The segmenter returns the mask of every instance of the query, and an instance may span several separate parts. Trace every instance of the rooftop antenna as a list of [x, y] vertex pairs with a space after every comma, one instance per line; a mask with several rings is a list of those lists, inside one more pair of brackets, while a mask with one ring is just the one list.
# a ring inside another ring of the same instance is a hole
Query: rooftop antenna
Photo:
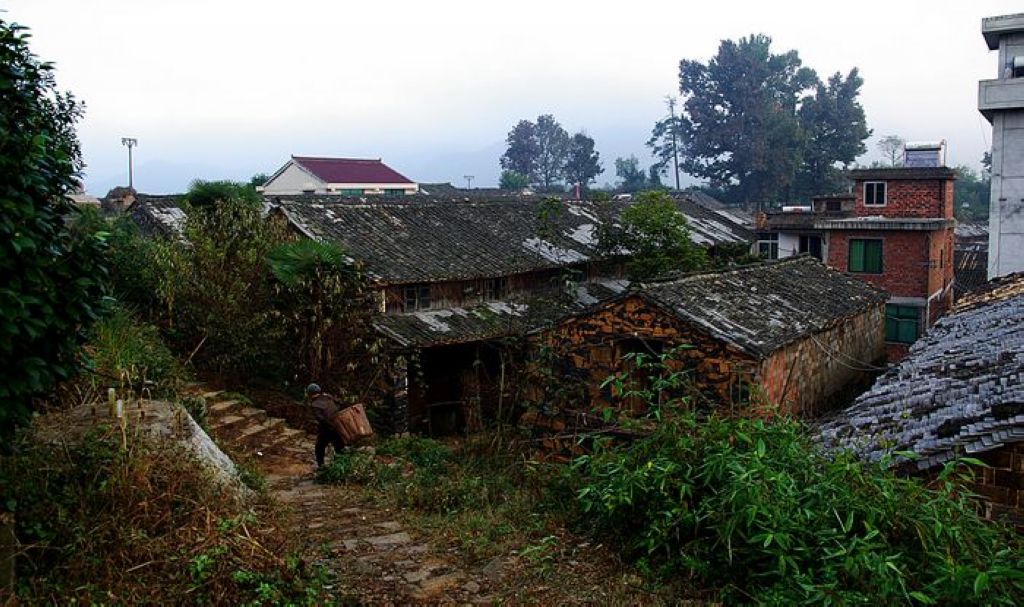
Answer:
[[467, 185], [467, 189], [472, 189], [471, 183], [475, 176], [471, 175], [464, 175], [465, 180], [466, 178]]
[[133, 189], [133, 160], [132, 149], [139, 144], [136, 138], [128, 137], [121, 137], [121, 144], [128, 147], [128, 169], [129, 183], [128, 185], [129, 189]]

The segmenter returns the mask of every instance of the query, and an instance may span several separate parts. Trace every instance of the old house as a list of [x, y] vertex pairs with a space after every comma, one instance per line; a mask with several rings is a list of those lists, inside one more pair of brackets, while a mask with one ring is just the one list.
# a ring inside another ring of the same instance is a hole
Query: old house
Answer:
[[823, 443], [831, 449], [848, 449], [873, 462], [899, 452], [913, 452], [918, 456], [912, 460], [896, 455], [891, 463], [910, 473], [931, 474], [956, 456], [972, 456], [989, 464], [970, 487], [988, 501], [988, 515], [1008, 515], [1019, 526], [1024, 526], [1024, 274], [1015, 274], [993, 281], [958, 302], [953, 312], [941, 319], [915, 344], [902, 362], [877, 380], [873, 387], [848, 408], [821, 424], [819, 433]]
[[603, 380], [617, 371], [623, 356], [631, 351], [658, 354], [683, 343], [692, 346], [678, 353], [684, 368], [690, 370], [695, 384], [712, 403], [729, 405], [753, 399], [784, 413], [812, 415], [831, 407], [854, 385], [868, 381], [884, 356], [884, 292], [865, 283], [829, 268], [807, 255], [779, 261], [723, 271], [698, 273], [663, 282], [635, 285], [629, 292], [570, 317], [538, 336], [541, 343], [561, 350], [574, 367], [567, 374], [584, 378], [583, 384], [589, 386], [585, 405], [609, 400], [610, 394], [600, 387]]
[[377, 159], [332, 158], [292, 156], [288, 162], [272, 175], [261, 188], [266, 195], [293, 195], [305, 193], [322, 194], [336, 194], [348, 196], [380, 195], [387, 196], [403, 196], [417, 193], [418, 185]]
[[828, 244], [826, 232], [815, 225], [821, 219], [838, 219], [848, 217], [853, 214], [854, 198], [853, 194], [835, 194], [812, 198], [812, 205], [793, 205], [765, 211], [758, 215], [755, 223], [757, 235], [756, 249], [754, 253], [765, 259], [779, 259], [802, 254], [808, 254], [822, 261], [828, 261]]
[[168, 238], [177, 238], [182, 236], [184, 231], [187, 217], [181, 206], [181, 197], [174, 195], [159, 195], [137, 194], [125, 210], [144, 235]]
[[[942, 165], [852, 170], [850, 174], [853, 181], [854, 202], [852, 215], [844, 218], [821, 218], [813, 225], [827, 235], [827, 265], [850, 273], [888, 292], [890, 297], [887, 307], [886, 337], [890, 360], [898, 360], [925, 329], [933, 324], [952, 305], [954, 280], [953, 265], [953, 205], [955, 170]], [[942, 162], [936, 155], [933, 162]]]

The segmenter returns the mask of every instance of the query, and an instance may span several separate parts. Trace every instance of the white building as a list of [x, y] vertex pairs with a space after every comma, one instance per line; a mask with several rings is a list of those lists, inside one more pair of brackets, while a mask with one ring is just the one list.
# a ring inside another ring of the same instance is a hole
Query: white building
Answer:
[[982, 19], [982, 32], [989, 49], [998, 51], [997, 78], [979, 82], [979, 111], [993, 124], [991, 192], [989, 233], [988, 279], [1024, 270], [1024, 13]]
[[418, 184], [385, 165], [380, 159], [333, 158], [292, 156], [290, 160], [264, 184], [261, 191], [268, 195], [296, 195], [305, 193], [320, 194], [335, 194], [355, 196], [373, 195], [400, 196], [418, 193]]

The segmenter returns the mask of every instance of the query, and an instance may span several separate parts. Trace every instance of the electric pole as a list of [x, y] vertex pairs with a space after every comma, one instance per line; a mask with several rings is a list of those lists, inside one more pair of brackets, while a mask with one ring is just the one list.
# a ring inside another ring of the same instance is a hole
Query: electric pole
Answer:
[[680, 185], [678, 161], [677, 140], [677, 123], [675, 113], [675, 109], [676, 99], [668, 94], [666, 101], [670, 111], [670, 131], [672, 139], [672, 145], [676, 191], [680, 191]]
[[128, 169], [129, 183], [128, 185], [129, 189], [133, 189], [133, 160], [132, 151], [135, 146], [137, 146], [138, 142], [136, 138], [126, 137], [122, 137], [121, 140], [122, 145], [127, 146], [128, 150]]
[[472, 189], [471, 184], [475, 176], [471, 175], [464, 175], [465, 180], [466, 178], [467, 185], [467, 189]]

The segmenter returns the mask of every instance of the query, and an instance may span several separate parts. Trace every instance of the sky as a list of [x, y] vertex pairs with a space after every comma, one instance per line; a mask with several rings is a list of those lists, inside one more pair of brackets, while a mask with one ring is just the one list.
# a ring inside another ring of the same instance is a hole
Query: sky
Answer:
[[771, 35], [775, 53], [793, 49], [821, 78], [858, 67], [865, 82], [860, 97], [873, 133], [861, 162], [882, 159], [876, 140], [894, 133], [912, 141], [947, 139], [949, 163], [977, 167], [991, 140], [991, 127], [977, 111], [977, 80], [996, 77], [996, 53], [988, 51], [980, 32], [980, 18], [1022, 11], [1020, 0], [810, 1], [629, 2], [528, 0], [496, 1], [300, 0], [2, 0], [0, 18], [30, 27], [33, 52], [56, 65], [57, 86], [74, 94], [87, 105], [79, 130], [86, 165], [85, 186], [95, 196], [127, 182], [127, 151], [120, 138], [135, 137], [135, 189], [151, 193], [181, 192], [195, 178], [247, 180], [256, 173], [274, 173], [292, 154], [378, 158], [417, 182], [444, 182], [481, 187], [496, 185], [506, 134], [518, 120], [551, 112], [570, 133], [582, 130], [595, 139], [605, 169], [597, 183], [614, 182], [614, 158], [636, 155], [644, 166], [652, 161], [645, 144], [654, 122], [665, 114], [664, 97], [678, 93], [678, 64], [682, 58], [705, 61], [715, 54], [720, 41], [757, 33]]

